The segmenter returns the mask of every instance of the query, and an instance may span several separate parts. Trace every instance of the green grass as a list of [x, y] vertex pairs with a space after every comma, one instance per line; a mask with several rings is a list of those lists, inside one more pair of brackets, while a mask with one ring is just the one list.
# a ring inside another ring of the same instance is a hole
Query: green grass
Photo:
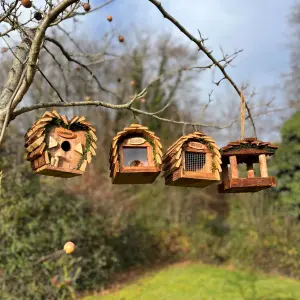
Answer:
[[86, 300], [124, 300], [203, 300], [249, 300], [293, 300], [300, 299], [300, 282], [290, 279], [279, 277], [272, 277], [264, 275], [257, 275], [249, 273], [237, 271], [233, 271], [201, 264], [190, 264], [184, 265], [171, 266], [151, 275], [145, 276], [134, 283], [128, 285], [119, 291], [103, 296], [90, 296], [83, 299]]

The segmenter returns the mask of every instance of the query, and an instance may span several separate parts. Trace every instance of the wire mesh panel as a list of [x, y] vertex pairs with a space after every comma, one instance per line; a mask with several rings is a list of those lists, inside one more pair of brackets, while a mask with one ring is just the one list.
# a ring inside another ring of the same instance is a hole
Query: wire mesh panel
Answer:
[[186, 171], [195, 172], [202, 170], [204, 168], [206, 161], [206, 153], [192, 152], [185, 152], [185, 169]]

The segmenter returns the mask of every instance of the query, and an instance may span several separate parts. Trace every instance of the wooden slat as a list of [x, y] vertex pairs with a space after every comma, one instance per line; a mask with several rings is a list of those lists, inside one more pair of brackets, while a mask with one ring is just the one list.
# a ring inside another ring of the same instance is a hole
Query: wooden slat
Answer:
[[97, 141], [97, 137], [93, 131], [91, 130], [88, 131], [91, 136], [94, 142], [95, 141], [96, 142]]
[[30, 136], [29, 138], [25, 139], [25, 148], [26, 148], [31, 144], [35, 141], [33, 140], [35, 140], [41, 136], [42, 136], [45, 130], [45, 128], [40, 128], [40, 129]]
[[81, 117], [77, 116], [74, 116], [69, 122], [70, 125], [76, 122], [77, 122], [77, 120]]
[[237, 160], [236, 156], [230, 156], [229, 159], [230, 163], [230, 167], [231, 177], [232, 179], [237, 178], [238, 178], [238, 167]]
[[44, 117], [40, 119], [35, 123], [37, 125], [41, 123], [47, 123], [51, 121], [52, 121], [53, 118], [51, 117]]
[[84, 172], [86, 168], [88, 163], [87, 160], [84, 160], [79, 170]]
[[52, 111], [52, 112], [55, 116], [56, 118], [61, 119], [61, 118], [57, 111], [55, 110]]
[[67, 125], [69, 124], [69, 122], [65, 115], [61, 115], [61, 118], [63, 122]]
[[226, 164], [225, 163], [222, 167], [222, 180], [228, 180], [229, 178], [228, 165]]
[[45, 127], [48, 124], [46, 123], [42, 123], [37, 125], [36, 125], [33, 127], [26, 133], [25, 138], [29, 138], [30, 137], [38, 130]]
[[87, 162], [90, 163], [91, 163], [92, 159], [92, 156], [91, 152], [88, 152], [87, 155]]
[[132, 124], [128, 127], [136, 127], [134, 128], [142, 127], [142, 125], [138, 124]]
[[261, 154], [260, 156], [259, 154], [259, 161], [260, 169], [261, 177], [268, 177], [268, 172], [267, 165], [266, 156], [265, 154]]
[[49, 152], [47, 151], [45, 151], [44, 154], [46, 164], [49, 164], [50, 162], [49, 156]]
[[55, 147], [59, 144], [58, 143], [51, 135], [49, 138], [49, 143], [48, 148], [50, 149]]
[[161, 142], [157, 139], [155, 139], [155, 143], [161, 150], [163, 148]]
[[42, 116], [42, 118], [46, 117], [50, 117], [53, 118], [56, 116], [54, 114], [48, 111], [46, 111]]
[[117, 147], [117, 144], [118, 140], [116, 140], [112, 142], [112, 144], [111, 148], [113, 149]]
[[83, 121], [85, 121], [85, 117], [84, 116], [80, 116], [80, 117], [77, 122], [79, 122], [79, 123]]
[[34, 160], [42, 155], [46, 145], [46, 143], [42, 143], [41, 145], [32, 152], [30, 153], [28, 153], [27, 157], [27, 161], [32, 161]]
[[78, 143], [74, 148], [75, 151], [81, 154], [83, 154], [83, 148], [81, 143]]
[[158, 164], [162, 164], [162, 162], [161, 158], [157, 153], [156, 158], [156, 160]]
[[36, 140], [30, 145], [25, 149], [29, 152], [31, 152], [41, 145], [45, 139], [45, 136], [44, 135], [40, 137]]
[[93, 156], [97, 155], [96, 154], [96, 152], [94, 148], [92, 147], [90, 147], [90, 150]]
[[249, 178], [253, 178], [254, 176], [255, 178], [254, 173], [253, 163], [247, 163], [247, 177]]

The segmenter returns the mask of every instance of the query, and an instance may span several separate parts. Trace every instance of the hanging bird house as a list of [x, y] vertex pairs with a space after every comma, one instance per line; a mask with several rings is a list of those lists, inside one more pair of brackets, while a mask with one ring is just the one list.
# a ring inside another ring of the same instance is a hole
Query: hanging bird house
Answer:
[[96, 155], [96, 142], [97, 138], [95, 134], [96, 130], [90, 123], [86, 122], [84, 117], [75, 116], [69, 121], [65, 115], [60, 115], [55, 111], [45, 113], [28, 131], [25, 136], [25, 147], [28, 153], [27, 160], [31, 162], [32, 168], [37, 174], [67, 178], [82, 175], [86, 168], [87, 164], [91, 162], [92, 156]]
[[212, 138], [200, 132], [195, 132], [195, 133], [184, 136], [177, 140], [167, 151], [163, 158], [163, 168], [166, 185], [203, 188], [220, 180], [219, 172], [221, 171], [221, 157], [218, 146], [217, 146]]
[[116, 135], [112, 142], [110, 153], [110, 166], [112, 181], [113, 184], [148, 184], [153, 183], [161, 171], [162, 158], [162, 146], [158, 137], [156, 137], [154, 133], [148, 130], [148, 128], [138, 124], [132, 124]]
[[[276, 186], [276, 178], [268, 175], [267, 162], [267, 157], [273, 155], [278, 148], [279, 147], [268, 142], [259, 141], [254, 138], [247, 138], [245, 139], [230, 143], [221, 149], [222, 159], [222, 182], [219, 186], [219, 193], [232, 193], [255, 192], [272, 187]], [[238, 166], [240, 164], [245, 164], [247, 167], [247, 178], [240, 178]], [[256, 177], [254, 166], [255, 163], [259, 163], [259, 173]]]

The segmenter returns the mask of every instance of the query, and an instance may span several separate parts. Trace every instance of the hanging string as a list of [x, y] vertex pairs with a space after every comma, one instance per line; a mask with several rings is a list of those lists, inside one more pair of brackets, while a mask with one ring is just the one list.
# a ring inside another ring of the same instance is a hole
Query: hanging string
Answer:
[[186, 134], [186, 124], [183, 124], [182, 131], [183, 136], [187, 135]]
[[132, 111], [133, 115], [133, 117], [130, 121], [128, 126], [132, 124], [133, 123], [137, 124], [141, 124], [142, 123], [140, 118], [136, 115], [136, 113]]
[[246, 105], [245, 104], [245, 100], [243, 92], [241, 90], [240, 97], [240, 120], [241, 134], [240, 139], [242, 140], [244, 139], [245, 127], [245, 109]]

